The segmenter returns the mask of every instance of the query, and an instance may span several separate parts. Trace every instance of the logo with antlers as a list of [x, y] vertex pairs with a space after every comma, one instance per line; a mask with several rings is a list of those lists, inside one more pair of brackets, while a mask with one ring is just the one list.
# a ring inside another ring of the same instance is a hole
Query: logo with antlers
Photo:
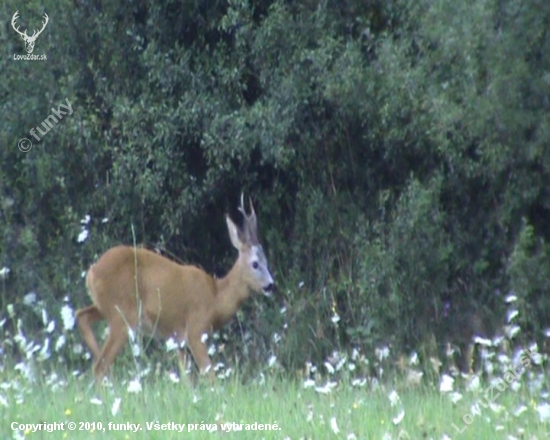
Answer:
[[23, 32], [19, 31], [19, 25], [16, 29], [16, 22], [18, 18], [18, 10], [13, 16], [11, 23], [13, 28], [21, 37], [25, 42], [25, 47], [28, 54], [32, 53], [34, 48], [35, 42], [38, 37], [42, 32], [46, 26], [48, 22], [49, 18], [45, 12], [43, 17], [45, 20], [42, 27], [39, 31], [34, 30], [32, 36], [27, 36], [27, 29]]

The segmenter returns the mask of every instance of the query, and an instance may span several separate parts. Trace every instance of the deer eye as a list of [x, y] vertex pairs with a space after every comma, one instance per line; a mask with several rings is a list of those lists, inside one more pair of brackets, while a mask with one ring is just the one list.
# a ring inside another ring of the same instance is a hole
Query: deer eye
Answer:
[[259, 267], [259, 265], [257, 261], [255, 261], [252, 263], [252, 267], [255, 269], [258, 269]]

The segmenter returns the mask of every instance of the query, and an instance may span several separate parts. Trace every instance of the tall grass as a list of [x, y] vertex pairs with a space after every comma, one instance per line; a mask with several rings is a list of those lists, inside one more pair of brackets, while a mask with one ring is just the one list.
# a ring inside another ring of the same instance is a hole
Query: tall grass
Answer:
[[[0, 438], [72, 439], [87, 438], [132, 439], [147, 438], [209, 438], [221, 434], [228, 438], [303, 439], [341, 438], [346, 439], [543, 439], [548, 437], [550, 411], [547, 355], [540, 352], [537, 343], [523, 341], [512, 294], [506, 298], [509, 309], [501, 334], [490, 340], [476, 336], [472, 343], [479, 348], [482, 368], [476, 373], [462, 374], [450, 362], [442, 363], [437, 358], [423, 359], [416, 353], [393, 353], [390, 347], [380, 346], [372, 353], [364, 353], [357, 347], [333, 351], [321, 366], [307, 363], [300, 372], [284, 371], [277, 358], [277, 348], [286, 334], [283, 330], [273, 336], [272, 351], [265, 363], [251, 373], [240, 377], [241, 365], [221, 363], [224, 342], [216, 336], [206, 339], [218, 378], [213, 384], [201, 380], [196, 388], [190, 385], [186, 372], [178, 371], [173, 340], [163, 343], [153, 357], [145, 356], [138, 337], [134, 338], [126, 352], [115, 364], [111, 382], [103, 385], [94, 385], [91, 375], [91, 361], [75, 328], [73, 307], [68, 297], [57, 310], [50, 310], [35, 292], [21, 297], [19, 303], [7, 305], [5, 316], [0, 317]], [[64, 431], [44, 432], [54, 423], [63, 424]], [[76, 430], [67, 429], [70, 422], [75, 423]]]

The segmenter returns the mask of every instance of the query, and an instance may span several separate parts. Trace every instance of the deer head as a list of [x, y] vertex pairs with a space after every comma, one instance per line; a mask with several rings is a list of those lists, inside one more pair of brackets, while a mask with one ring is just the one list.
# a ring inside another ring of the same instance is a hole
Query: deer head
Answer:
[[34, 30], [32, 36], [27, 36], [27, 29], [23, 32], [19, 31], [19, 25], [16, 29], [16, 21], [18, 17], [18, 10], [17, 12], [13, 15], [11, 23], [13, 28], [21, 37], [25, 42], [25, 47], [28, 54], [32, 53], [34, 48], [35, 42], [38, 37], [47, 25], [49, 19], [48, 14], [44, 13], [44, 20], [42, 28], [38, 31]]

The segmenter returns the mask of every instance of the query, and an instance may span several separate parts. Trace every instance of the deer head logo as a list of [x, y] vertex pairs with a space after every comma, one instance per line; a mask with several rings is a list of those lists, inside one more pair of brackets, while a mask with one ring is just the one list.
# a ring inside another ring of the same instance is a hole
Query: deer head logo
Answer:
[[16, 11], [12, 18], [11, 24], [14, 29], [22, 38], [25, 42], [25, 47], [28, 54], [32, 53], [34, 48], [35, 42], [38, 37], [47, 25], [49, 19], [47, 13], [44, 13], [44, 20], [42, 28], [38, 32], [34, 29], [32, 36], [27, 36], [27, 29], [23, 32], [19, 31], [19, 25], [16, 29], [16, 23], [18, 16], [18, 11]]

